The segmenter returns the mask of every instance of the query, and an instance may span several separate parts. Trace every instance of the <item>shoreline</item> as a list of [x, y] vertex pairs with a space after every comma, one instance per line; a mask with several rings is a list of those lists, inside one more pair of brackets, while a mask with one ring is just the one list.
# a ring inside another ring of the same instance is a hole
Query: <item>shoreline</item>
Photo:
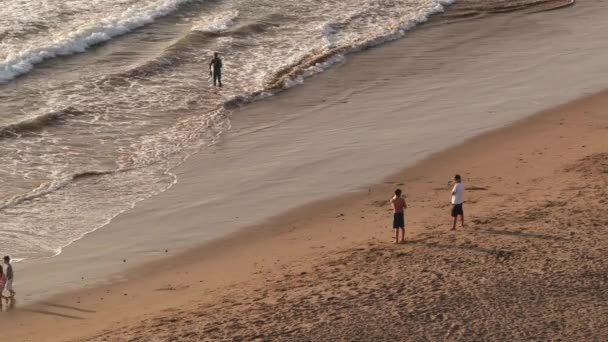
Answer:
[[[307, 76], [302, 79], [306, 80], [315, 76], [331, 67], [335, 64], [341, 64], [343, 59], [362, 53], [366, 50], [379, 47], [406, 38], [410, 31], [417, 30], [425, 30], [435, 25], [448, 25], [456, 23], [461, 19], [454, 19], [462, 16], [466, 18], [468, 15], [461, 13], [462, 9], [456, 9], [455, 14], [449, 11], [450, 6], [454, 5], [455, 1], [451, 0], [439, 2], [444, 8], [440, 11], [431, 13], [424, 21], [412, 26], [408, 24], [406, 29], [402, 29], [377, 39], [372, 42], [368, 42], [351, 50], [347, 50], [344, 54], [332, 55], [328, 60], [336, 61], [327, 66], [327, 62], [322, 58], [323, 62], [318, 63], [323, 65], [323, 71], [319, 72], [313, 72], [310, 76], [308, 72], [303, 72]], [[62, 253], [62, 250], [77, 242], [89, 234], [97, 230], [102, 229], [113, 221], [115, 218], [132, 209], [140, 202], [157, 195], [171, 188], [176, 183], [174, 182], [164, 189], [160, 190], [134, 202], [131, 206], [120, 211], [108, 218], [107, 222], [98, 227], [85, 232], [65, 245], [59, 248], [57, 252], [51, 256], [41, 258], [43, 259], [51, 259]], [[569, 7], [575, 5], [575, 0], [558, 0], [547, 4], [529, 4], [520, 9], [513, 9], [508, 11], [527, 13], [545, 12], [557, 10]], [[167, 174], [173, 177], [173, 169], [178, 168], [183, 161], [175, 166], [167, 170]], [[271, 96], [276, 96], [278, 93], [290, 90], [294, 86], [288, 86]], [[236, 107], [236, 111], [243, 111], [244, 107], [237, 105], [235, 106], [229, 105], [225, 107]], [[298, 76], [291, 81], [296, 86], [301, 86], [297, 81]], [[498, 8], [496, 13], [501, 13], [506, 9]], [[245, 105], [260, 100], [254, 100], [251, 102], [245, 100]], [[28, 261], [35, 263], [37, 259], [28, 259]], [[228, 103], [241, 101], [232, 99]], [[465, 9], [464, 12], [467, 13], [472, 9]], [[124, 39], [121, 34], [118, 39]], [[96, 44], [91, 47], [100, 47]], [[264, 97], [261, 100], [269, 100]], [[271, 87], [268, 91], [275, 88]], [[23, 261], [26, 259], [17, 259]], [[196, 150], [193, 154], [197, 154]]]
[[[346, 202], [342, 205], [347, 206], [351, 201], [362, 200], [365, 196], [365, 190], [361, 193], [355, 193], [350, 190], [337, 191], [342, 195], [337, 199], [330, 199], [322, 201], [316, 201], [303, 206], [299, 205], [295, 205], [296, 209], [290, 210], [286, 213], [276, 216], [270, 219], [263, 219], [262, 223], [256, 224], [257, 228], [252, 231], [248, 229], [245, 233], [232, 232], [230, 237], [222, 238], [218, 241], [212, 242], [215, 247], [207, 245], [204, 252], [189, 252], [184, 255], [173, 255], [173, 249], [180, 248], [170, 243], [166, 243], [166, 245], [171, 245], [170, 250], [167, 254], [163, 254], [162, 250], [150, 248], [139, 256], [136, 254], [128, 258], [128, 262], [123, 263], [120, 257], [110, 263], [109, 267], [119, 269], [119, 274], [106, 279], [106, 281], [114, 284], [109, 287], [113, 289], [112, 292], [120, 292], [121, 286], [129, 286], [129, 283], [137, 282], [132, 278], [138, 278], [141, 274], [145, 274], [152, 270], [159, 271], [173, 271], [175, 267], [180, 268], [190, 266], [189, 262], [189, 258], [196, 259], [207, 257], [214, 260], [221, 259], [225, 252], [221, 251], [225, 248], [233, 249], [237, 247], [234, 246], [235, 235], [240, 234], [245, 234], [244, 239], [250, 242], [255, 242], [254, 245], [246, 248], [250, 251], [259, 251], [264, 250], [262, 246], [267, 237], [274, 233], [287, 234], [290, 232], [285, 232], [282, 228], [277, 226], [286, 225], [292, 223], [292, 217], [306, 216], [301, 213], [317, 213], [324, 212], [324, 216], [321, 219], [335, 218], [334, 213], [325, 212], [323, 208], [329, 205], [336, 211], [347, 211], [335, 203], [342, 198]], [[102, 284], [101, 286], [97, 281], [87, 282], [86, 286], [93, 286], [93, 289], [86, 289], [76, 292], [72, 292], [52, 298], [52, 302], [65, 303], [59, 305], [68, 305], [76, 307], [81, 305], [85, 306], [85, 299], [79, 299], [80, 303], [74, 303], [74, 293], [79, 293], [84, 294], [81, 298], [87, 297], [90, 305], [93, 297], [108, 289]], [[325, 76], [318, 80], [317, 77], [298, 89], [292, 90], [289, 94], [276, 96], [281, 98], [279, 101], [289, 102], [298, 97], [303, 93], [308, 92], [313, 85], [308, 85], [308, 83], [317, 85], [322, 82], [332, 81], [337, 74], [344, 73], [344, 67], [341, 67], [337, 70], [328, 72], [330, 76]], [[244, 113], [255, 114], [249, 120], [257, 119], [260, 115], [264, 118], [265, 113], [262, 112], [267, 110], [269, 105], [275, 106], [277, 102], [275, 99], [260, 101], [260, 104], [252, 104], [253, 108], [245, 108], [237, 113]], [[308, 246], [302, 248], [298, 251], [283, 251], [284, 254], [280, 254], [280, 265], [284, 265], [288, 261], [297, 261], [298, 257], [304, 255], [309, 255]], [[359, 238], [349, 237], [343, 242], [337, 244], [331, 247], [325, 246], [322, 248], [318, 248], [318, 250], [323, 250], [326, 254], [329, 249], [338, 250], [346, 248], [346, 246], [359, 244], [365, 241], [369, 236]], [[140, 257], [144, 260], [151, 257], [154, 259], [162, 259], [164, 255], [168, 255], [173, 260], [157, 262], [152, 265], [136, 266], [135, 270], [130, 266], [135, 262], [131, 261]], [[415, 163], [415, 166], [407, 168], [408, 172], [416, 174], [417, 168], [426, 168], [419, 165], [424, 165], [435, 158], [439, 155], [449, 155], [449, 153], [444, 151], [426, 158], [421, 162], [417, 162], [415, 158], [410, 161], [410, 163]], [[480, 141], [477, 139], [488, 139], [488, 136], [498, 135], [502, 128], [497, 131], [492, 130], [490, 133], [482, 133], [481, 137], [475, 137], [468, 140], [462, 145], [457, 145], [461, 147], [471, 145], [473, 141]], [[139, 213], [128, 213], [119, 219], [123, 221], [123, 226], [131, 224], [137, 221], [129, 221], [137, 219], [133, 216], [141, 217], [142, 213], [140, 208]], [[228, 265], [222, 264], [224, 266], [213, 266], [211, 261], [207, 261], [203, 264], [211, 270], [216, 270], [212, 273], [218, 278], [227, 271], [220, 269]], [[247, 119], [240, 123], [242, 129], [231, 133], [235, 136], [239, 136], [239, 134], [249, 134], [249, 130], [255, 130], [259, 127], [247, 127]], [[218, 288], [225, 280], [218, 280], [214, 281], [204, 280], [204, 288]], [[90, 245], [75, 247], [74, 255], [81, 253], [86, 253], [87, 248], [92, 245], [92, 242], [98, 243], [105, 240], [93, 239]], [[159, 308], [172, 306], [175, 303], [154, 304], [148, 304], [148, 308], [152, 311], [158, 312]], [[359, 65], [364, 64], [368, 61], [365, 56], [360, 55], [359, 57], [355, 56], [351, 59], [355, 62], [349, 60], [347, 64], [359, 63]], [[233, 282], [245, 281], [251, 276], [255, 278], [255, 274], [246, 272], [235, 279], [231, 280]], [[159, 208], [148, 204], [143, 205], [144, 207], [149, 206], [142, 212], [154, 216], [154, 211]], [[196, 179], [196, 172], [189, 170], [186, 175], [186, 183]], [[206, 157], [221, 152], [218, 150], [211, 150], [200, 153]], [[242, 254], [237, 258], [241, 264], [249, 261], [248, 256]], [[279, 125], [284, 121], [297, 120], [302, 117], [295, 116], [280, 119]], [[269, 127], [277, 127], [276, 119], [271, 117]], [[219, 150], [230, 144], [230, 140], [226, 142], [220, 142]], [[158, 279], [148, 280], [161, 288], [165, 285], [160, 285]], [[31, 306], [25, 307], [26, 310], [39, 310], [35, 307], [41, 303]], [[115, 305], [120, 305], [120, 296], [114, 295], [118, 297], [113, 299]], [[377, 185], [385, 182], [374, 182], [371, 187], [381, 187], [384, 185]], [[401, 43], [397, 42], [390, 44], [398, 44], [401, 46], [407, 46], [410, 41]], [[274, 264], [266, 262], [266, 267], [272, 269]], [[534, 121], [537, 116], [542, 116], [545, 114], [538, 114], [533, 116], [530, 120]], [[377, 56], [382, 53], [386, 53], [386, 51], [381, 52], [375, 51], [373, 56]], [[179, 197], [165, 197], [176, 201], [179, 201]], [[144, 308], [139, 307], [138, 315], [145, 311]], [[110, 316], [107, 312], [99, 315], [105, 316], [105, 320]], [[304, 222], [316, 220], [313, 218], [302, 219]], [[275, 230], [267, 228], [270, 221]], [[176, 288], [168, 291], [181, 291], [178, 285]], [[155, 290], [150, 288], [150, 282], [146, 286], [148, 290]], [[81, 264], [86, 263], [86, 261], [73, 261]], [[446, 151], [453, 151], [456, 147], [451, 147]], [[94, 254], [89, 258], [93, 259], [99, 256]], [[585, 102], [585, 100], [575, 101], [578, 104]], [[388, 180], [396, 178], [396, 176], [385, 178]], [[154, 291], [149, 298], [155, 298]], [[76, 287], [83, 286], [79, 283], [75, 283]], [[516, 126], [521, 125], [521, 121], [517, 121]], [[264, 126], [268, 122], [263, 122], [259, 126]], [[142, 297], [136, 300], [142, 303]], [[169, 212], [177, 209], [174, 206]], [[112, 250], [106, 251], [106, 253], [111, 254]], [[324, 237], [322, 233], [320, 238], [322, 241]], [[185, 235], [186, 239], [193, 235]], [[125, 274], [129, 275], [125, 282]], [[107, 243], [111, 243], [112, 240], [106, 240]], [[346, 68], [355, 68], [347, 65]], [[397, 166], [398, 169], [402, 169], [402, 166]], [[385, 49], [383, 46], [377, 50]], [[47, 280], [47, 283], [54, 283], [51, 281]], [[382, 238], [380, 233], [377, 238]], [[277, 269], [276, 272], [280, 273], [280, 269]], [[513, 128], [507, 128], [507, 130], [513, 130]], [[396, 50], [394, 45], [393, 46], [393, 51]], [[418, 222], [411, 222], [416, 225]], [[305, 231], [299, 234], [306, 234]], [[558, 110], [564, 106], [559, 106]], [[419, 153], [424, 154], [424, 150]], [[204, 160], [199, 156], [199, 160]], [[326, 233], [331, 237], [331, 233]], [[298, 225], [302, 224], [299, 220]], [[188, 184], [182, 185], [188, 187]], [[41, 321], [46, 320], [43, 317]], [[267, 128], [261, 127], [262, 130]], [[21, 318], [15, 319], [23, 319], [20, 313]], [[377, 170], [373, 173], [377, 174]], [[593, 95], [591, 98], [596, 98]], [[397, 175], [402, 174], [397, 172]], [[278, 211], [283, 213], [283, 210]], [[570, 106], [568, 103], [566, 107]], [[525, 121], [529, 119], [522, 119]], [[337, 212], [336, 215], [341, 214]], [[305, 268], [309, 266], [302, 266]], [[142, 268], [138, 271], [139, 267]], [[602, 95], [596, 95], [600, 97]], [[342, 189], [346, 189], [344, 186]], [[263, 264], [265, 262], [259, 262]], [[191, 280], [191, 278], [185, 277]], [[102, 307], [108, 307], [104, 305]], [[357, 78], [356, 74], [354, 77]], [[267, 115], [265, 118], [268, 119]], [[35, 323], [39, 324], [40, 322]]]
[[[608, 87], [606, 78], [594, 76], [608, 73], [599, 44], [592, 39], [580, 40], [579, 35], [601, 35], [602, 26], [591, 18], [600, 16], [606, 9], [599, 3], [587, 3], [558, 12], [521, 15], [516, 13], [412, 31], [406, 38], [349, 57], [347, 61], [311, 79], [302, 86], [247, 105], [232, 114], [233, 127], [217, 145], [199, 152], [174, 171], [180, 179], [172, 189], [147, 199], [114, 219], [110, 224], [87, 235], [55, 258], [24, 263], [20, 268], [34, 277], [20, 278], [23, 299], [29, 302], [61, 292], [119, 280], [132, 265], [146, 263], [166, 256], [165, 250], [184, 250], [273, 216], [287, 209], [298, 207], [310, 202], [365, 188], [365, 184], [391, 172], [377, 171], [398, 169], [412, 165], [428, 154], [445, 149], [481, 132], [504, 126], [544, 109]], [[396, 160], [389, 145], [397, 139], [407, 148]], [[493, 34], [478, 33], [475, 29], [480, 25], [488, 27]], [[255, 202], [239, 197], [240, 192], [254, 194]], [[379, 71], [372, 66], [379, 61], [387, 65]], [[247, 218], [233, 213], [235, 207], [241, 208]], [[185, 218], [178, 227], [173, 224], [180, 215]], [[536, 47], [539, 38], [547, 43], [541, 49]], [[563, 88], [554, 87], [555, 82], [569, 85]], [[204, 199], [188, 192], [204, 193]], [[30, 284], [48, 284], [44, 286], [23, 287]], [[587, 18], [585, 22], [578, 24], [582, 16]], [[588, 61], [580, 67], [579, 60]], [[534, 54], [524, 51], [536, 49]]]
[[[487, 184], [488, 180], [496, 180], [508, 188], [514, 184], [521, 185], [524, 192], [528, 193], [527, 185], [539, 193], [530, 195], [528, 200], [545, 201], [548, 194], [544, 191], [535, 189], [539, 178], [563, 168], [568, 172], [573, 168], [602, 167], [583, 165], [589, 156], [608, 154], [608, 145], [603, 138], [608, 125], [602, 110], [608, 102], [608, 90], [547, 110], [508, 126], [474, 137], [459, 145], [437, 153], [373, 186], [368, 190], [314, 203], [284, 213], [252, 227], [240, 237], [226, 237], [211, 243], [205, 248], [182, 254], [178, 265], [173, 262], [142, 268], [140, 274], [148, 274], [151, 269], [171, 271], [184, 277], [156, 290], [179, 292], [164, 309], [157, 308], [142, 321], [140, 317], [129, 321], [116, 331], [104, 331], [91, 339], [98, 340], [123, 334], [125, 329], [135, 337], [146, 336], [149, 327], [188, 314], [189, 307], [198, 318], [201, 312], [220, 310], [233, 306], [232, 296], [243, 290], [245, 297], [259, 295], [273, 303], [274, 299], [267, 292], [278, 291], [277, 297], [285, 290], [284, 281], [317, 272], [325, 265], [325, 272], [334, 273], [335, 257], [353, 250], [358, 251], [365, 245], [371, 253], [378, 247], [393, 250], [392, 236], [386, 228], [390, 210], [378, 206], [394, 186], [409, 185], [409, 196], [419, 200], [410, 202], [408, 236], [410, 243], [427, 240], [429, 233], [440, 241], [454, 241], [454, 235], [447, 231], [452, 221], [448, 217], [445, 224], [429, 228], [428, 224], [443, 222], [443, 218], [437, 219], [438, 208], [436, 188], [449, 165], [461, 165], [482, 156], [482, 160], [465, 173], [469, 185], [467, 218], [468, 228], [455, 234], [468, 234], [471, 227], [475, 230], [484, 229], [488, 221], [476, 203], [488, 201], [490, 206], [499, 206], [503, 201], [502, 196], [490, 193], [485, 200], [473, 190], [481, 185], [488, 186], [489, 190], [500, 191], [497, 184]], [[581, 227], [577, 227], [556, 235], [545, 235], [534, 230], [514, 230], [514, 234], [532, 238], [566, 239]], [[235, 335], [234, 331], [227, 330], [217, 336], [214, 319], [223, 320], [224, 315], [206, 322], [208, 328], [200, 330], [205, 338], [227, 338]], [[504, 172], [503, 167], [509, 163], [514, 175], [520, 167], [524, 177], [503, 181], [498, 173], [486, 174], [487, 169]], [[169, 325], [165, 325], [165, 337], [189, 336], [183, 340], [196, 340], [191, 331], [180, 331]], [[515, 146], [516, 150], [499, 157], [488, 151], [488, 147], [501, 147], [505, 144]], [[142, 279], [140, 285], [160, 284], [164, 277], [152, 274], [149, 279]], [[435, 203], [426, 204], [425, 188], [434, 190]], [[133, 298], [149, 304], [163, 295], [151, 294], [151, 298]], [[499, 239], [500, 253], [514, 253], [506, 249], [510, 244]], [[526, 159], [536, 156], [538, 165], [526, 166]], [[471, 151], [470, 157], [464, 159], [455, 152], [464, 150]], [[110, 292], [130, 292], [128, 282], [126, 289], [114, 288]], [[527, 141], [538, 142], [534, 150], [529, 150]], [[505, 158], [516, 157], [518, 162], [498, 162]], [[255, 321], [254, 317], [241, 316], [240, 320], [247, 322]], [[518, 251], [519, 245], [511, 241], [509, 249]], [[308, 286], [319, 286], [318, 280], [312, 279]], [[496, 165], [486, 166], [486, 160], [497, 161]], [[551, 136], [560, 138], [560, 143], [551, 142]], [[480, 249], [492, 255], [496, 250]], [[439, 189], [439, 196], [450, 189]], [[401, 252], [398, 245], [395, 250], [399, 256]], [[189, 303], [195, 297], [199, 303]], [[206, 277], [202, 282], [198, 280], [201, 275]], [[463, 243], [468, 246], [466, 235]], [[355, 275], [346, 273], [345, 278]], [[355, 236], [347, 236], [354, 231]]]
[[[557, 145], [543, 157], [562, 167], [593, 153], [608, 153], [608, 146], [601, 138], [608, 124], [597, 110], [608, 102], [608, 90], [543, 112], [511, 125], [474, 137], [459, 145], [435, 154], [373, 186], [369, 190], [307, 205], [275, 217], [244, 232], [242, 237], [229, 236], [210, 243], [204, 248], [190, 251], [152, 265], [139, 266], [130, 271], [132, 279], [107, 286], [73, 292], [14, 312], [7, 324], [41, 327], [32, 331], [16, 333], [15, 338], [28, 337], [33, 340], [52, 331], [57, 341], [95, 335], [97, 340], [120, 332], [123, 326], [131, 329], [158, 318], [186, 312], [190, 308], [203, 308], [216, 305], [223, 308], [230, 304], [222, 299], [234, 291], [252, 291], [257, 288], [266, 288], [269, 279], [282, 279], [290, 274], [308, 274], [338, 255], [367, 246], [392, 246], [388, 222], [387, 206], [376, 207], [379, 198], [389, 197], [391, 189], [401, 183], [409, 185], [410, 208], [407, 215], [414, 219], [408, 223], [407, 233], [408, 241], [417, 241], [426, 234], [438, 233], [447, 237], [454, 235], [448, 231], [450, 221], [448, 216], [443, 226], [428, 227], [438, 221], [436, 212], [448, 212], [427, 201], [422, 189], [434, 189], [439, 184], [437, 176], [446, 173], [444, 178], [449, 179], [446, 169], [450, 164], [459, 165], [483, 157], [464, 176], [469, 187], [489, 186], [479, 178], [496, 179], [495, 175], [485, 173], [483, 169], [500, 169], [508, 163], [512, 163], [512, 171], [522, 166], [528, 182], [521, 185], [523, 190], [533, 185], [535, 176], [553, 172], [542, 164], [535, 168], [511, 162], [511, 158], [521, 155], [530, 140], [539, 143], [524, 158], [534, 157], [536, 151], [547, 151], [548, 146]], [[483, 213], [476, 208], [479, 197], [472, 189], [467, 194], [467, 220], [469, 227], [482, 219]], [[487, 151], [505, 144], [518, 146], [501, 157]], [[582, 147], [566, 156], [554, 154], [564, 146], [573, 146], [573, 143], [586, 143]], [[500, 160], [504, 157], [510, 160], [490, 166], [484, 165], [487, 160]], [[119, 321], [123, 322], [118, 330], [104, 330]], [[464, 150], [471, 151], [470, 155], [462, 159], [456, 152]], [[547, 136], [557, 136], [561, 139], [554, 144]], [[334, 225], [330, 222], [337, 222], [333, 232], [322, 228]], [[507, 183], [524, 182], [519, 177]], [[162, 275], [165, 271], [174, 274], [168, 278]], [[348, 221], [362, 221], [350, 227]], [[352, 230], [357, 236], [343, 235]], [[441, 187], [439, 195], [450, 190]], [[165, 293], [171, 294], [171, 299], [165, 299]], [[44, 315], [31, 316], [33, 311]], [[360, 212], [367, 218], [359, 220]], [[490, 186], [491, 191], [498, 191], [495, 186]], [[142, 329], [135, 329], [139, 335], [143, 333]], [[584, 131], [583, 138], [577, 136]]]
[[[589, 4], [567, 9], [559, 14], [505, 15], [412, 31], [408, 37], [352, 56], [344, 63], [287, 92], [251, 104], [233, 113], [233, 128], [219, 144], [199, 153], [176, 171], [179, 177], [178, 188], [150, 198], [116, 218], [112, 223], [88, 235], [55, 258], [23, 264], [23, 271], [37, 276], [28, 278], [26, 284], [49, 284], [45, 287], [26, 288], [20, 284], [21, 293], [38, 295], [25, 298], [28, 302], [57, 293], [56, 286], [70, 290], [121, 280], [132, 265], [149, 262], [166, 256], [165, 250], [184, 250], [307, 203], [360, 189], [389, 170], [412, 165], [433, 151], [440, 151], [479, 133], [509, 124], [554, 103], [566, 102], [594, 90], [608, 87], [608, 80], [563, 63], [578, 59], [589, 60], [585, 67], [596, 73], [608, 72], [600, 53], [585, 50], [587, 45], [599, 46], [590, 39], [588, 43], [576, 41], [579, 34], [594, 34], [602, 29], [591, 20], [563, 36], [547, 35], [581, 16], [599, 15], [604, 7]], [[529, 63], [528, 55], [516, 52], [535, 45], [538, 36], [546, 36], [547, 47], [535, 53], [541, 64], [522, 68], [522, 63]], [[389, 157], [393, 153], [387, 144], [397, 138], [409, 147], [400, 160]], [[247, 200], [232, 204], [229, 199], [237, 195], [240, 189], [246, 193], [255, 193], [257, 204]], [[180, 211], [186, 218], [178, 231], [164, 229], [174, 224], [168, 217]], [[483, 35], [470, 31], [479, 25], [493, 27], [494, 35]], [[246, 209], [247, 223], [231, 213], [234, 206]], [[371, 75], [370, 64], [386, 60], [387, 67]], [[550, 84], [561, 80], [571, 82], [561, 89], [550, 89]], [[182, 196], [189, 189], [203, 193], [208, 197]], [[205, 225], [218, 228], [200, 231], [200, 217], [205, 217]], [[213, 179], [220, 184], [199, 184], [201, 179]], [[275, 155], [288, 167], [277, 169]], [[367, 160], [365, 164], [356, 162], [364, 155]], [[341, 165], [350, 165], [352, 170], [341, 170]], [[398, 123], [393, 127], [386, 127], [385, 122]], [[508, 46], [517, 53], [504, 53]], [[554, 48], [552, 41], [563, 44]], [[314, 147], [304, 139], [315, 141]], [[232, 184], [226, 188], [221, 182]]]
[[[271, 98], [294, 87], [301, 86], [303, 82], [320, 74], [337, 64], [341, 63], [348, 56], [360, 53], [368, 49], [376, 48], [388, 43], [404, 38], [410, 31], [418, 29], [435, 17], [444, 13], [447, 7], [453, 4], [454, 0], [447, 0], [438, 3], [440, 8], [430, 13], [421, 21], [414, 24], [410, 22], [394, 31], [362, 44], [346, 49], [338, 49], [341, 53], [333, 51], [329, 55], [317, 56], [299, 67], [301, 73], [290, 72], [285, 74], [273, 82], [273, 85], [266, 89], [252, 93], [244, 94], [228, 99], [223, 104], [223, 110], [227, 112], [245, 110], [246, 106], [258, 101], [268, 100], [266, 93], [272, 93]], [[107, 222], [86, 231], [66, 244], [53, 250], [53, 255], [30, 259], [15, 259], [16, 262], [26, 261], [34, 263], [40, 260], [52, 259], [61, 254], [64, 249], [81, 240], [90, 234], [108, 225], [119, 216], [131, 210], [141, 202], [168, 190], [177, 182], [177, 177], [171, 172], [179, 167], [192, 155], [201, 152], [199, 146], [199, 150], [186, 148], [182, 151], [185, 157], [176, 159], [184, 159], [175, 163], [173, 167], [167, 169], [166, 174], [176, 179], [164, 189], [151, 193], [143, 198], [137, 200], [127, 207], [108, 217]], [[36, 66], [40, 64], [44, 66], [50, 63], [56, 63], [55, 57], [46, 59], [35, 63], [32, 69], [24, 74], [19, 74], [13, 81], [23, 77], [31, 77], [30, 72], [40, 72]], [[109, 37], [107, 41], [129, 39], [126, 34], [143, 28], [141, 26], [137, 26], [124, 33]], [[91, 49], [113, 49], [108, 46], [106, 41], [101, 41], [86, 47], [85, 51]], [[80, 53], [69, 53], [56, 58], [88, 58]], [[160, 21], [169, 21], [164, 15], [157, 18], [153, 18], [151, 24], [156, 24]], [[23, 124], [27, 125], [31, 120], [27, 119], [10, 124], [11, 127]], [[218, 135], [225, 135], [226, 131]], [[322, 71], [316, 70], [318, 67]], [[212, 148], [215, 143], [211, 143]]]

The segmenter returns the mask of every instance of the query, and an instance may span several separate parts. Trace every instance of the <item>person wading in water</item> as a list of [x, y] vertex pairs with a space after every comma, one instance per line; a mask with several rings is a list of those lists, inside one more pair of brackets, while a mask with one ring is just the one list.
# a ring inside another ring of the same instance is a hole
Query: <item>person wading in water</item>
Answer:
[[210, 74], [212, 74], [213, 80], [213, 85], [216, 86], [216, 83], [220, 87], [222, 87], [221, 75], [221, 71], [223, 66], [222, 61], [219, 57], [219, 53], [215, 52], [214, 57], [209, 64]]

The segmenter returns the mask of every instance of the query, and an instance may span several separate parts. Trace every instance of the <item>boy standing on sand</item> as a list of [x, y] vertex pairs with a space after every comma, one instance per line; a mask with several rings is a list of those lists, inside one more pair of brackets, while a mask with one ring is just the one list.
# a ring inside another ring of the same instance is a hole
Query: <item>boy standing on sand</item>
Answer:
[[10, 263], [10, 259], [9, 255], [4, 257], [4, 262], [6, 265], [6, 273], [5, 271], [6, 277], [6, 282], [5, 287], [6, 291], [8, 291], [10, 295], [10, 298], [14, 297], [16, 293], [15, 292], [13, 288], [13, 278], [14, 276], [12, 266]]
[[[395, 231], [395, 243], [405, 243], [404, 237], [405, 233], [404, 229], [405, 223], [404, 214], [404, 210], [407, 209], [407, 204], [402, 196], [402, 192], [400, 189], [396, 189], [394, 193], [395, 194], [390, 201], [392, 206], [394, 215], [393, 220], [393, 228]], [[399, 240], [399, 230], [402, 234], [401, 240]]]
[[464, 213], [463, 209], [464, 195], [464, 185], [461, 180], [461, 176], [457, 174], [454, 178], [456, 183], [452, 189], [452, 193], [451, 201], [452, 205], [451, 216], [454, 218], [452, 230], [456, 230], [456, 225], [458, 216], [462, 217], [461, 218], [461, 224], [464, 228]]

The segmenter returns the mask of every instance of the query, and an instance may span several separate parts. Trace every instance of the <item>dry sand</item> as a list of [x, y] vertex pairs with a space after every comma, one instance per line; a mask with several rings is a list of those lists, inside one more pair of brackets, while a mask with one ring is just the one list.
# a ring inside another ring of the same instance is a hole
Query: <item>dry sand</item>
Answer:
[[[489, 133], [434, 156], [364, 192], [302, 208], [248, 230], [241, 236], [220, 240], [205, 249], [135, 271], [140, 275], [131, 281], [80, 293], [13, 312], [1, 331], [13, 341], [59, 341], [72, 339], [94, 341], [304, 340], [571, 340], [601, 340], [608, 335], [608, 299], [606, 254], [608, 217], [605, 213], [608, 191], [608, 93], [603, 93], [535, 116], [506, 129]], [[388, 198], [396, 186], [406, 189], [409, 206], [407, 244], [393, 245]], [[449, 180], [454, 172], [462, 172], [466, 186], [466, 227], [450, 233]]]

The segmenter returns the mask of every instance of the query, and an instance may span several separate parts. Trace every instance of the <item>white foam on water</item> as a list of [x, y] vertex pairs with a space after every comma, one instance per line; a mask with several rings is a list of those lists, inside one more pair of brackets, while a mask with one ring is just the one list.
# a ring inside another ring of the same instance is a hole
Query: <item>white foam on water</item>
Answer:
[[192, 28], [193, 31], [210, 32], [220, 32], [228, 29], [230, 25], [239, 15], [239, 11], [235, 9], [229, 9], [221, 12], [203, 16], [194, 22]]
[[330, 68], [337, 63], [342, 63], [346, 58], [347, 54], [361, 51], [368, 48], [377, 46], [381, 44], [402, 38], [408, 32], [420, 24], [427, 22], [429, 18], [433, 15], [443, 12], [446, 6], [454, 3], [457, 0], [438, 0], [437, 4], [426, 9], [417, 12], [415, 16], [396, 25], [385, 33], [365, 38], [350, 42], [348, 41], [339, 42], [331, 36], [339, 33], [339, 27], [361, 15], [362, 11], [358, 11], [350, 13], [344, 18], [337, 21], [326, 23], [320, 27], [323, 39], [326, 43], [329, 49], [340, 49], [341, 52], [332, 56], [324, 61], [305, 68], [304, 72], [294, 77], [286, 79], [283, 83], [283, 87], [287, 89], [304, 83], [305, 78], [309, 77], [322, 72]]
[[[169, 183], [150, 192], [139, 194], [126, 206], [109, 214], [95, 225], [73, 232], [74, 234], [53, 247], [53, 254], [47, 257], [53, 257], [59, 255], [64, 248], [81, 239], [87, 235], [107, 225], [117, 216], [135, 207], [137, 203], [170, 189], [178, 180], [176, 175], [171, 170], [183, 163], [190, 156], [188, 150], [196, 150], [196, 145], [209, 147], [218, 143], [220, 137], [231, 125], [229, 118], [230, 112], [220, 109], [208, 114], [187, 118], [173, 127], [166, 129], [165, 138], [162, 145], [171, 145], [172, 149], [161, 149], [160, 147], [143, 149], [138, 146], [130, 146], [141, 153], [140, 158], [145, 160], [151, 158], [148, 152], [153, 151], [164, 151], [163, 159], [166, 161], [156, 168], [162, 170], [162, 174], [170, 179]], [[115, 175], [119, 173], [140, 173], [135, 178], [145, 178], [140, 175], [145, 174], [153, 175], [156, 171], [152, 168], [135, 168], [110, 172], [90, 172], [95, 175]], [[180, 133], [184, 132], [184, 127], [197, 127], [189, 133], [188, 145], [184, 145], [184, 138]], [[161, 142], [155, 139], [145, 140], [141, 144], [160, 144]], [[159, 156], [154, 155], [154, 160], [159, 161]], [[74, 181], [76, 177], [72, 177], [68, 183]]]
[[152, 22], [156, 19], [167, 15], [175, 11], [181, 5], [192, 0], [166, 0], [152, 3], [143, 7], [130, 7], [123, 12], [80, 27], [75, 30], [54, 38], [45, 44], [28, 48], [8, 54], [4, 61], [0, 63], [0, 83], [9, 81], [32, 70], [36, 64], [48, 59], [83, 52], [92, 45], [107, 41], [116, 36], [124, 34]]

